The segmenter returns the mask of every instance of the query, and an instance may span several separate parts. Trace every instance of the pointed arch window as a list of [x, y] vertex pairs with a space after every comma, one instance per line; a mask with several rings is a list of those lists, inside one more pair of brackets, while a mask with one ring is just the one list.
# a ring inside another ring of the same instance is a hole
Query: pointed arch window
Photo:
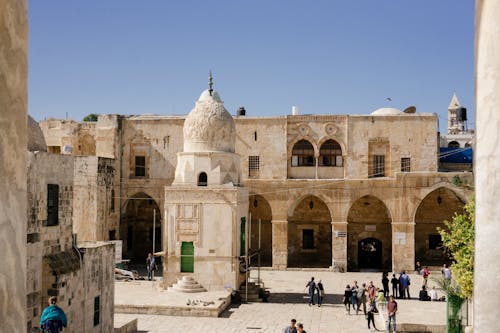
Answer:
[[319, 166], [335, 166], [342, 167], [343, 165], [342, 153], [341, 146], [334, 140], [330, 139], [323, 143], [320, 149], [320, 153]]
[[207, 174], [205, 172], [201, 172], [198, 177], [198, 181], [197, 185], [200, 186], [207, 186], [208, 181], [207, 178]]
[[309, 141], [305, 140], [299, 140], [294, 146], [292, 152], [292, 159], [291, 163], [292, 167], [297, 166], [315, 166], [314, 155], [314, 149], [312, 145]]

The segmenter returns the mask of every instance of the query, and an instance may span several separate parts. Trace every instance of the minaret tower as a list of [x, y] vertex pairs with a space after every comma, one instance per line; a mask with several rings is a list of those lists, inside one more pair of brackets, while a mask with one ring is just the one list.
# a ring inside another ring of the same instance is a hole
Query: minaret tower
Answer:
[[459, 122], [457, 115], [457, 111], [461, 106], [459, 101], [455, 93], [454, 94], [450, 102], [448, 109], [448, 129], [447, 133], [450, 134], [457, 134], [461, 132], [462, 130], [462, 126], [461, 122]]

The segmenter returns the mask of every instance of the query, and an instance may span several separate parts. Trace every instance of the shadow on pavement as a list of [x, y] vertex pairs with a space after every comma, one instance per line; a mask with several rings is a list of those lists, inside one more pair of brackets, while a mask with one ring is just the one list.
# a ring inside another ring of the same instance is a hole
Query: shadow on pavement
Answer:
[[[271, 303], [292, 304], [309, 304], [309, 295], [305, 293], [273, 293], [271, 292], [267, 302]], [[343, 295], [337, 294], [326, 294], [323, 300], [323, 304], [328, 305], [337, 304], [341, 305], [342, 303]], [[315, 294], [314, 303], [317, 304], [317, 297]]]

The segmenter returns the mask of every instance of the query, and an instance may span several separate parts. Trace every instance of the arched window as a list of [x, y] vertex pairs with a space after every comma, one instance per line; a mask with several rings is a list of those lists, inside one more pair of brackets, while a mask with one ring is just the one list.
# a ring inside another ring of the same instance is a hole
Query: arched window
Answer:
[[452, 141], [448, 143], [448, 148], [460, 148], [460, 144], [456, 141]]
[[294, 146], [292, 152], [292, 166], [315, 166], [314, 157], [314, 149], [312, 145], [309, 141], [305, 140], [299, 140]]
[[336, 166], [340, 167], [343, 166], [342, 153], [341, 146], [334, 140], [330, 139], [323, 143], [320, 149], [320, 153], [319, 166]]
[[469, 148], [467, 147], [471, 147], [471, 143], [470, 142], [466, 142], [468, 143], [465, 143], [464, 147]]
[[205, 172], [201, 172], [198, 177], [198, 184], [196, 185], [201, 186], [207, 186], [207, 174]]

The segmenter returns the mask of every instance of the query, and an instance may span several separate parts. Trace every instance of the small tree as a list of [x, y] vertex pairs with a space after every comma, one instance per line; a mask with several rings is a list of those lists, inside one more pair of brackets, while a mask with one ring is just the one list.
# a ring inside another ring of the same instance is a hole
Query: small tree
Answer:
[[451, 267], [455, 280], [460, 288], [460, 292], [463, 297], [471, 298], [473, 291], [474, 253], [474, 223], [475, 201], [473, 197], [470, 202], [465, 207], [464, 213], [460, 214], [456, 213], [451, 221], [443, 221], [447, 229], [437, 228], [443, 240], [443, 245], [447, 248], [454, 261]]
[[83, 118], [83, 121], [88, 122], [96, 122], [98, 120], [98, 116], [100, 115], [92, 113], [88, 115]]

